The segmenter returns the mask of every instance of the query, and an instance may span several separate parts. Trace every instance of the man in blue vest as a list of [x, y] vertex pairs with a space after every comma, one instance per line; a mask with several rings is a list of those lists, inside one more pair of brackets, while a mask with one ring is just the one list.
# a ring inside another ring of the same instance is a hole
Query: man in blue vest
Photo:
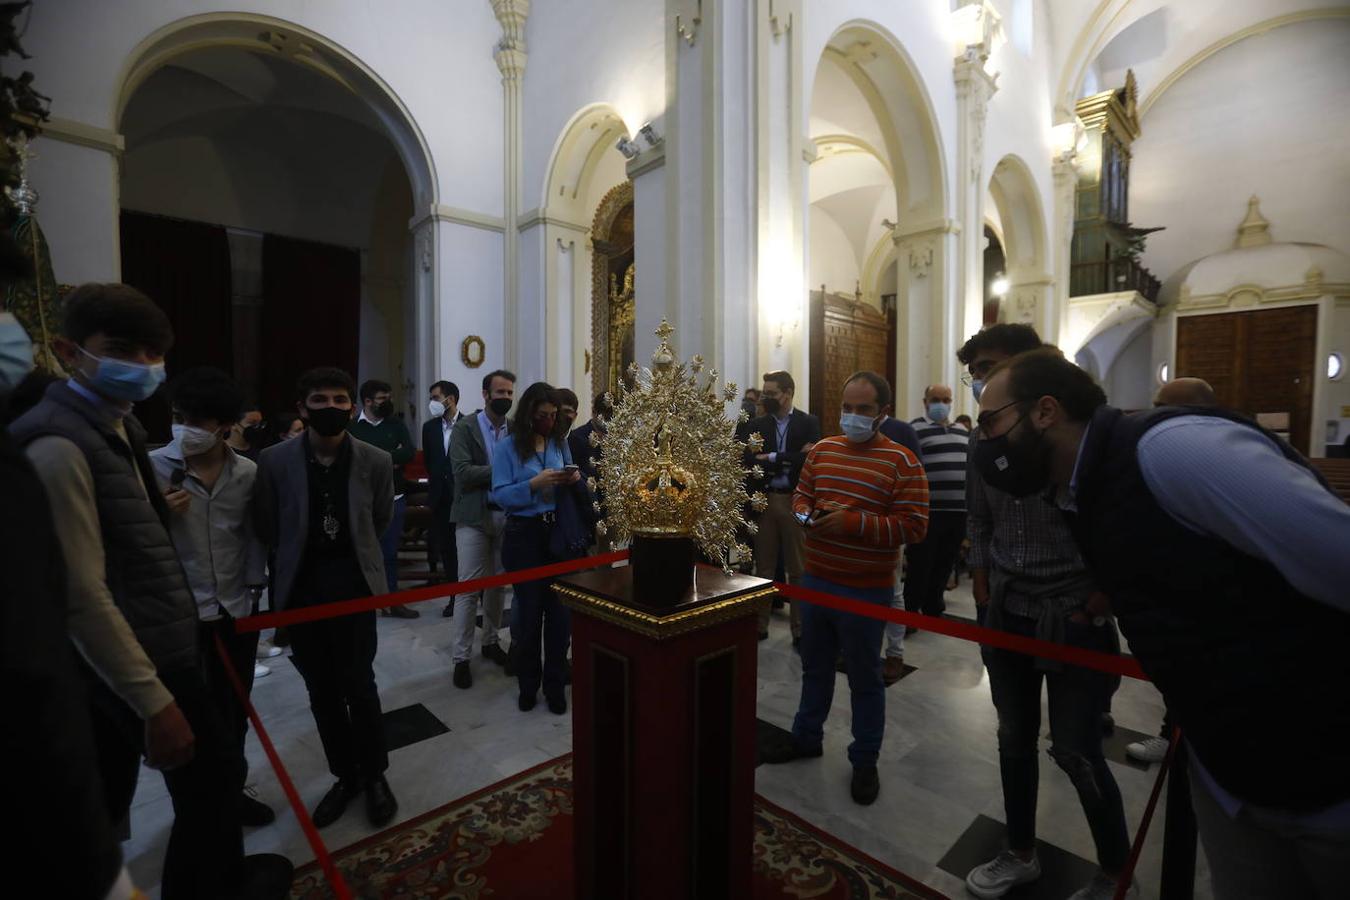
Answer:
[[[980, 438], [972, 457], [985, 481], [1013, 495], [1028, 496], [1053, 488], [1058, 504], [1070, 514], [1075, 537], [1139, 662], [1161, 691], [1192, 752], [1192, 798], [1217, 897], [1345, 897], [1345, 861], [1350, 858], [1350, 765], [1346, 764], [1344, 736], [1350, 732], [1350, 653], [1350, 511], [1293, 449], [1239, 415], [1218, 409], [1166, 407], [1129, 417], [1106, 405], [1105, 395], [1086, 373], [1049, 348], [1022, 354], [994, 368], [981, 395]], [[1281, 739], [1268, 738], [1274, 722]]]

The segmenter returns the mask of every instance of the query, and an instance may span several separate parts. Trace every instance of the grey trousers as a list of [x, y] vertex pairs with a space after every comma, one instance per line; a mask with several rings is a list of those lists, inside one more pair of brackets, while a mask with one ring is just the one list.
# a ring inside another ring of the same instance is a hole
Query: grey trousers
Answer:
[[[472, 655], [476, 616], [480, 597], [482, 601], [483, 619], [482, 647], [499, 643], [498, 632], [501, 626], [505, 588], [495, 588], [484, 591], [457, 595], [454, 600], [452, 623], [452, 663], [467, 662]], [[466, 581], [502, 573], [501, 548], [505, 518], [504, 512], [490, 512], [482, 528], [464, 525], [456, 525], [455, 532], [459, 582]]]

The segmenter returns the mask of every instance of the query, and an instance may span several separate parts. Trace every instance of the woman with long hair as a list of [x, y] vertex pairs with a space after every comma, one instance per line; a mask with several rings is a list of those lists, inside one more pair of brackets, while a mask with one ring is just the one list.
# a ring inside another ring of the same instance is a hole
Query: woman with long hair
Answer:
[[[517, 571], [558, 561], [550, 549], [550, 535], [556, 521], [555, 492], [576, 483], [580, 477], [565, 441], [557, 436], [558, 407], [552, 386], [539, 381], [529, 387], [519, 399], [510, 439], [498, 442], [493, 455], [491, 501], [502, 508], [507, 515], [502, 547], [502, 565], [506, 571]], [[549, 711], [560, 715], [566, 713], [566, 654], [570, 636], [570, 615], [550, 588], [551, 578], [515, 584], [512, 615], [517, 637], [513, 649], [520, 692], [518, 707], [524, 712], [534, 708], [541, 683]]]

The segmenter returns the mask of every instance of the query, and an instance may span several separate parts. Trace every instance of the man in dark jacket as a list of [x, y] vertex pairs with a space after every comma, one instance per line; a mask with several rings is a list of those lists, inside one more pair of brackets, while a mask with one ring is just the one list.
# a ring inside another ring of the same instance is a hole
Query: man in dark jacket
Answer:
[[[403, 467], [413, 459], [414, 450], [410, 434], [402, 419], [394, 415], [391, 386], [386, 382], [378, 380], [368, 380], [360, 386], [361, 408], [357, 418], [347, 426], [353, 437], [379, 448], [389, 454], [393, 464], [394, 495], [393, 517], [381, 539], [387, 588], [391, 594], [398, 590], [398, 551], [402, 539], [406, 509], [406, 482], [403, 476]], [[382, 614], [399, 618], [417, 618], [420, 614], [408, 605], [399, 605], [383, 609]]]
[[[1350, 510], [1288, 445], [1236, 414], [1217, 409], [1166, 407], [1130, 416], [1106, 405], [1105, 396], [1089, 375], [1051, 349], [1019, 355], [992, 370], [981, 398], [980, 437], [972, 459], [985, 480], [1016, 496], [1031, 496], [1053, 486], [1060, 506], [1069, 511], [1076, 539], [1139, 662], [1162, 693], [1192, 752], [1192, 801], [1208, 856], [1217, 897], [1344, 897], [1344, 861], [1350, 857], [1350, 769], [1344, 762], [1344, 734], [1349, 733], [1350, 635]], [[1252, 723], [1279, 721], [1280, 740]]]
[[[746, 466], [759, 466], [764, 472], [764, 480], [752, 488], [766, 492], [769, 505], [759, 517], [754, 542], [756, 573], [759, 577], [773, 579], [781, 558], [788, 582], [800, 582], [804, 569], [803, 531], [792, 512], [792, 499], [806, 456], [821, 437], [821, 426], [817, 417], [793, 408], [795, 383], [791, 375], [783, 370], [764, 374], [761, 399], [767, 414], [750, 421], [747, 434], [760, 434], [763, 444], [758, 454], [747, 454]], [[794, 649], [799, 646], [801, 633], [800, 611], [796, 601], [790, 601], [790, 625]], [[759, 607], [759, 639], [767, 639], [772, 606], [766, 598]]]
[[[431, 511], [431, 541], [447, 580], [454, 581], [457, 576], [457, 555], [451, 511], [454, 493], [454, 477], [449, 461], [449, 447], [452, 428], [461, 417], [458, 407], [460, 396], [459, 388], [453, 382], [442, 380], [431, 385], [428, 408], [430, 417], [422, 426], [422, 441], [423, 459], [428, 475], [428, 495], [427, 504]], [[453, 598], [446, 605], [442, 615], [449, 618], [453, 612]]]
[[244, 858], [238, 806], [244, 774], [236, 764], [224, 720], [209, 694], [202, 673], [195, 604], [167, 530], [168, 512], [146, 451], [144, 431], [131, 412], [132, 404], [149, 398], [163, 381], [163, 358], [174, 337], [166, 315], [143, 294], [123, 284], [87, 284], [75, 290], [67, 300], [63, 333], [56, 346], [72, 379], [52, 385], [43, 400], [11, 426], [10, 435], [23, 446], [45, 487], [67, 565], [68, 629], [83, 659], [109, 820], [117, 822], [129, 813], [143, 754], [150, 767], [161, 769], [174, 802], [175, 818], [163, 872], [162, 897], [285, 896], [291, 863], [278, 855]]

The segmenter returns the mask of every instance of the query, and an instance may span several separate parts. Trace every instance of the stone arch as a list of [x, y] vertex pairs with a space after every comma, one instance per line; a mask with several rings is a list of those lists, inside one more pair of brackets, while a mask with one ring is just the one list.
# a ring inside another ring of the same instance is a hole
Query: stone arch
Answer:
[[[1000, 237], [1006, 257], [1006, 275], [1009, 287], [1004, 303], [1002, 321], [1031, 323], [1043, 333], [1049, 333], [1049, 294], [1052, 280], [1048, 272], [1046, 224], [1041, 199], [1029, 167], [1019, 156], [1009, 154], [1003, 157], [994, 168], [988, 188], [997, 210], [1002, 233]], [[985, 273], [986, 280], [993, 273]]]

